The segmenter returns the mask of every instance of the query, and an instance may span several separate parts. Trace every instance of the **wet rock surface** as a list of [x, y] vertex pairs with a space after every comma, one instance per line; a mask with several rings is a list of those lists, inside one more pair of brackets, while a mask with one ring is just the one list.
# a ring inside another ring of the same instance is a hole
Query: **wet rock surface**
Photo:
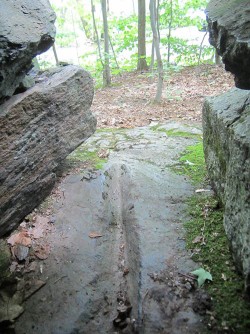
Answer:
[[46, 281], [46, 285], [25, 302], [25, 311], [15, 323], [15, 334], [34, 333], [72, 334], [89, 333], [204, 333], [201, 315], [194, 312], [195, 295], [194, 282], [184, 276], [197, 266], [190, 258], [185, 249], [183, 221], [187, 219], [185, 200], [196, 191], [186, 178], [173, 172], [172, 167], [177, 163], [179, 154], [188, 146], [197, 142], [197, 138], [168, 135], [167, 130], [183, 131], [196, 134], [201, 134], [200, 128], [174, 123], [169, 123], [162, 126], [160, 132], [151, 127], [138, 128], [127, 130], [107, 131], [103, 130], [94, 134], [90, 139], [77, 150], [110, 152], [104, 155], [109, 159], [102, 170], [86, 173], [86, 167], [80, 165], [63, 178], [56, 191], [57, 195], [51, 203], [54, 230], [45, 239], [51, 246], [50, 256], [43, 263], [43, 272], [36, 272], [37, 278]]
[[0, 229], [0, 236], [11, 230], [50, 193], [55, 181], [55, 170], [65, 157], [90, 136], [95, 131], [96, 119], [89, 110], [93, 99], [93, 82], [89, 74], [81, 68], [76, 66], [68, 66], [56, 69], [53, 73], [44, 74], [34, 87], [21, 94], [16, 95], [0, 106], [0, 136], [1, 140], [0, 149], [0, 214], [1, 218]]
[[12, 96], [18, 86], [32, 66], [32, 59], [37, 55], [45, 51], [51, 47], [54, 42], [55, 32], [55, 28], [54, 23], [56, 18], [48, 0], [27, 0], [17, 1], [1, 0], [0, 23], [0, 103]]
[[235, 81], [236, 87], [243, 89], [250, 89], [250, 26], [249, 22], [250, 8], [250, 4], [249, 0], [244, 0], [240, 1], [236, 0], [223, 0], [219, 1], [215, 0], [211, 0], [208, 5], [206, 10], [207, 14], [208, 27], [210, 36], [209, 39], [210, 43], [215, 47], [224, 62], [226, 70], [232, 72], [235, 76]]
[[250, 160], [250, 92], [245, 90], [234, 89], [222, 95], [207, 99], [204, 105], [203, 112], [204, 150], [209, 176], [213, 186], [225, 207], [224, 220], [224, 225], [226, 233], [230, 242], [236, 265], [243, 274], [245, 278], [245, 284], [246, 292], [250, 295], [250, 246], [249, 242], [250, 228], [250, 203], [249, 198], [250, 170], [249, 166]]

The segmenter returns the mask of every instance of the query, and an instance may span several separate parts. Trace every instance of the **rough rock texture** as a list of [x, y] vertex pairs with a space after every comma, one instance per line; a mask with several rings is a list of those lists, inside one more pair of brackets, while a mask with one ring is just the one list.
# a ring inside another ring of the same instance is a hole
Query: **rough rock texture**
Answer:
[[239, 270], [243, 272], [246, 280], [246, 291], [250, 294], [250, 92], [245, 90], [234, 89], [220, 96], [209, 98], [204, 102], [203, 113], [204, 147], [207, 166], [210, 178], [217, 193], [225, 206], [224, 223], [225, 229], [232, 249], [236, 264]]
[[68, 66], [58, 69], [52, 74], [48, 78], [44, 76], [43, 81], [21, 94], [16, 95], [0, 106], [0, 236], [9, 231], [47, 196], [55, 182], [55, 169], [62, 160], [94, 132], [96, 125], [96, 120], [89, 110], [93, 97], [93, 83], [89, 73], [76, 66]]
[[250, 0], [240, 0], [242, 1], [234, 0], [211, 0], [208, 5], [206, 10], [207, 14], [208, 27], [210, 36], [209, 41], [217, 50], [222, 59], [225, 64], [225, 70], [232, 72], [235, 76], [235, 81], [236, 87], [243, 89], [250, 89]]
[[48, 0], [25, 0], [19, 1], [1, 0], [0, 21], [0, 104], [8, 97], [12, 96], [15, 90], [26, 74], [32, 68], [32, 58], [48, 49], [54, 43], [55, 29], [54, 24], [55, 18], [55, 14], [52, 9]]

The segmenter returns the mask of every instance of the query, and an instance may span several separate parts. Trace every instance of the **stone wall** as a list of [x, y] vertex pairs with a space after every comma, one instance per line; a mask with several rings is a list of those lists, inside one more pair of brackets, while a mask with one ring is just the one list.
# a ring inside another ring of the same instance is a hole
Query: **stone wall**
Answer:
[[203, 109], [204, 152], [209, 175], [214, 189], [224, 205], [225, 209], [224, 218], [224, 227], [232, 250], [236, 265], [239, 271], [243, 272], [246, 283], [246, 291], [250, 294], [250, 91], [235, 88], [230, 91], [222, 95], [206, 99]]
[[250, 54], [250, 23], [249, 19], [250, 7], [250, 0], [239, 0], [210, 0], [206, 10], [210, 42], [216, 49], [225, 65], [225, 69], [232, 72], [235, 76], [235, 86], [241, 89], [234, 89], [220, 96], [206, 99], [203, 109], [204, 148], [209, 177], [214, 189], [224, 205], [225, 210], [224, 217], [224, 227], [230, 244], [237, 268], [244, 274], [246, 293], [250, 295], [250, 90]]

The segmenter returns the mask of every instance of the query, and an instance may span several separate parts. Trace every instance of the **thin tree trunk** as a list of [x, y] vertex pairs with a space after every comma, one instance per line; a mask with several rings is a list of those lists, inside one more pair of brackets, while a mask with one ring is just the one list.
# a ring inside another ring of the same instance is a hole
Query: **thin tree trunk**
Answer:
[[155, 51], [154, 38], [152, 41], [151, 52], [151, 56], [150, 71], [152, 72], [154, 71], [154, 67], [155, 55]]
[[204, 41], [206, 36], [208, 32], [207, 30], [203, 37], [201, 42], [200, 47], [198, 61], [198, 65], [200, 65], [201, 55]]
[[221, 58], [216, 49], [215, 50], [215, 63], [216, 65], [220, 65], [222, 63]]
[[102, 10], [103, 19], [104, 37], [104, 61], [103, 78], [103, 82], [104, 86], [109, 86], [111, 83], [110, 62], [109, 61], [110, 54], [109, 56], [109, 37], [108, 30], [107, 11], [106, 0], [101, 0]]
[[102, 57], [100, 41], [98, 32], [95, 19], [95, 7], [93, 3], [93, 0], [91, 0], [91, 8], [93, 24], [94, 29], [96, 37], [98, 50], [99, 58], [102, 64], [102, 65], [104, 69], [104, 65]]
[[53, 46], [52, 46], [55, 59], [56, 63], [56, 66], [59, 66], [59, 62], [56, 50], [55, 45], [54, 43]]
[[146, 37], [146, 9], [145, 0], [138, 0], [138, 55], [137, 70], [140, 71], [147, 70], [148, 68], [146, 60], [146, 41], [145, 43]]
[[116, 65], [119, 70], [120, 68], [120, 67], [117, 60], [116, 54], [114, 49], [113, 44], [109, 35], [109, 40], [112, 51]]
[[157, 26], [155, 18], [156, 18], [155, 7], [155, 0], [150, 0], [150, 6], [149, 4], [150, 12], [151, 29], [152, 28], [154, 42], [157, 60], [158, 76], [157, 92], [155, 97], [154, 102], [158, 103], [161, 101], [163, 85], [163, 77], [164, 79], [163, 72], [163, 65], [161, 57], [160, 48], [160, 42], [157, 30]]
[[132, 0], [133, 10], [133, 14], [136, 15], [135, 7], [134, 0]]
[[159, 39], [160, 40], [161, 38], [160, 33], [159, 18], [159, 10], [160, 0], [157, 0], [157, 5], [155, 9], [156, 15], [156, 20], [157, 28]]
[[168, 65], [170, 62], [170, 58], [171, 48], [171, 44], [170, 40], [172, 32], [172, 28], [173, 14], [173, 2], [174, 1], [170, 0], [170, 17], [168, 29], [168, 46], [167, 61]]
[[153, 83], [154, 79], [154, 74], [155, 70], [154, 72], [155, 55], [155, 51], [154, 38], [152, 41], [151, 51], [151, 55], [150, 70], [151, 74], [150, 83]]

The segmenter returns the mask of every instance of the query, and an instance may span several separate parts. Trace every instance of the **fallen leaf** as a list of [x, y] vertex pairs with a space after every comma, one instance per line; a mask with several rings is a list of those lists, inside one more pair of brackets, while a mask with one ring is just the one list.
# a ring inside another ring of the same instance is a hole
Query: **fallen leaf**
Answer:
[[196, 270], [191, 272], [191, 274], [192, 274], [196, 276], [197, 276], [198, 286], [199, 287], [200, 287], [204, 284], [206, 280], [208, 280], [212, 281], [212, 277], [210, 273], [202, 268], [200, 268]]
[[223, 272], [221, 276], [224, 281], [228, 280], [227, 279], [227, 278]]
[[102, 237], [102, 234], [101, 234], [97, 232], [91, 232], [89, 235], [90, 238], [98, 238]]
[[34, 249], [36, 257], [39, 259], [43, 260], [48, 258], [50, 252], [50, 248], [49, 245], [39, 245], [41, 246], [36, 246]]
[[31, 240], [27, 231], [23, 231], [19, 232], [10, 236], [10, 238], [6, 242], [12, 246], [13, 246], [17, 244], [22, 245], [27, 247], [31, 246], [32, 241]]
[[107, 158], [109, 155], [109, 150], [107, 149], [102, 149], [98, 151], [98, 157], [101, 158]]
[[199, 243], [203, 241], [203, 236], [198, 236], [196, 237], [192, 240], [193, 245], [194, 244]]
[[208, 192], [212, 191], [209, 189], [198, 189], [194, 191], [197, 193]]
[[34, 227], [30, 232], [30, 234], [34, 239], [38, 239], [42, 237], [43, 236], [44, 228], [41, 226], [36, 224]]

